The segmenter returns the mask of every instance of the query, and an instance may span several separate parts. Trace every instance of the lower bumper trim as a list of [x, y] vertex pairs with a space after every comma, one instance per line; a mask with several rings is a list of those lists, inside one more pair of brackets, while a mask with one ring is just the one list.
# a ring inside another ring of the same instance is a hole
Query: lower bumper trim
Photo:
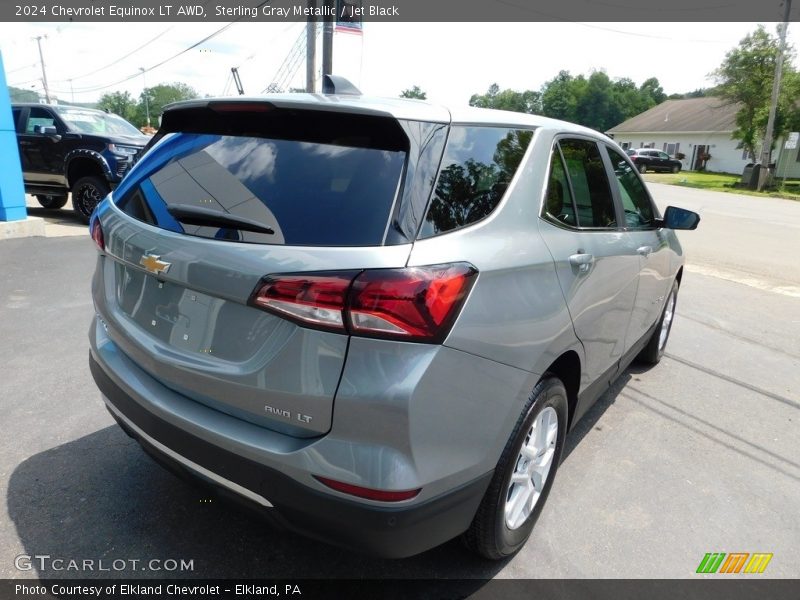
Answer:
[[198, 476], [209, 480], [213, 483], [228, 489], [266, 508], [274, 507], [267, 499], [260, 495], [203, 467], [169, 448], [143, 431], [105, 398], [107, 408], [115, 418], [122, 422], [134, 433], [136, 437], [148, 443], [157, 450], [191, 471]]

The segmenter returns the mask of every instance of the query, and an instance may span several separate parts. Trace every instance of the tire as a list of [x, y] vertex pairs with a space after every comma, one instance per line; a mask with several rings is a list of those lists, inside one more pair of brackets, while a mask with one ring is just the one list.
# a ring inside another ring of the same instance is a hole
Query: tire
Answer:
[[[554, 376], [545, 375], [532, 392], [503, 451], [490, 484], [469, 529], [462, 535], [462, 540], [467, 548], [488, 559], [498, 560], [516, 553], [527, 540], [543, 508], [553, 483], [564, 448], [568, 411], [566, 390], [562, 382]], [[548, 465], [541, 464], [538, 471], [532, 467], [537, 461], [529, 461], [530, 457], [522, 454], [523, 444], [536, 453], [536, 457], [549, 460]], [[517, 470], [524, 480], [512, 483], [511, 478]], [[534, 424], [544, 437], [532, 436]], [[536, 473], [539, 478], [539, 487], [534, 482]], [[513, 510], [514, 506], [523, 508], [518, 513]], [[527, 497], [529, 502], [522, 502]]]
[[655, 365], [660, 361], [664, 354], [673, 322], [679, 287], [679, 282], [675, 280], [666, 301], [660, 317], [648, 343], [641, 351], [637, 358], [639, 362], [651, 365]]
[[671, 171], [673, 174], [677, 174], [681, 170], [679, 166], [675, 165], [674, 165], [671, 170]]
[[92, 213], [99, 202], [110, 192], [110, 188], [106, 181], [102, 178], [97, 176], [87, 176], [79, 179], [72, 188], [72, 201], [74, 210], [84, 223], [88, 223]]
[[62, 208], [67, 202], [68, 198], [67, 196], [43, 195], [36, 195], [36, 199], [43, 208], [49, 209], [53, 209], [53, 210]]
[[647, 171], [647, 165], [643, 164], [639, 164], [638, 169], [641, 174], [645, 174]]

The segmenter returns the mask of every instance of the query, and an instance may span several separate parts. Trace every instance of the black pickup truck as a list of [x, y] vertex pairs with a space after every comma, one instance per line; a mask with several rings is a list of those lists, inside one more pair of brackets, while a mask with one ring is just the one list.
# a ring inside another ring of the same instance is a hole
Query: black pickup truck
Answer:
[[34, 195], [44, 208], [57, 209], [64, 206], [71, 192], [74, 211], [87, 223], [95, 207], [121, 180], [150, 139], [121, 117], [98, 110], [61, 105], [25, 104], [13, 104], [12, 109], [17, 137], [26, 193]]

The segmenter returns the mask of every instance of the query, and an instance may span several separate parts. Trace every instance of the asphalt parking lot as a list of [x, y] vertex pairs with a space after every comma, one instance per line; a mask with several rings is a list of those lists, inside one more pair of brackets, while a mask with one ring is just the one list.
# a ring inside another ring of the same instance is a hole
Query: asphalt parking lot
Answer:
[[[770, 552], [775, 554], [763, 577], [800, 577], [800, 442], [800, 261], [796, 260], [800, 230], [800, 202], [739, 196], [650, 184], [657, 201], [701, 211], [700, 229], [680, 235], [689, 256], [667, 356], [655, 369], [630, 368], [574, 430], [548, 503], [529, 543], [512, 559], [493, 564], [471, 557], [456, 540], [417, 557], [398, 561], [377, 560], [275, 530], [230, 506], [213, 501], [157, 466], [116, 426], [104, 408], [87, 368], [87, 330], [93, 314], [89, 285], [96, 253], [88, 234], [0, 241], [0, 356], [3, 362], [0, 470], [0, 489], [6, 500], [0, 526], [0, 578], [34, 577], [385, 578], [609, 578], [691, 578], [706, 552]], [[14, 558], [21, 554], [81, 559], [192, 560], [192, 572], [140, 571], [141, 567], [108, 572], [66, 572], [40, 568], [18, 571]], [[83, 230], [65, 210], [55, 217], [76, 234]]]

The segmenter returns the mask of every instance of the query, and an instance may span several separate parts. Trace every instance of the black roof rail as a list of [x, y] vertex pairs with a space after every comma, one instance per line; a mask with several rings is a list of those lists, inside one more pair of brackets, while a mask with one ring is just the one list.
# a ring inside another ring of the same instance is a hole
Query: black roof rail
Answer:
[[343, 77], [326, 73], [323, 77], [322, 88], [323, 94], [350, 95], [361, 96], [361, 91], [353, 85], [350, 81]]

